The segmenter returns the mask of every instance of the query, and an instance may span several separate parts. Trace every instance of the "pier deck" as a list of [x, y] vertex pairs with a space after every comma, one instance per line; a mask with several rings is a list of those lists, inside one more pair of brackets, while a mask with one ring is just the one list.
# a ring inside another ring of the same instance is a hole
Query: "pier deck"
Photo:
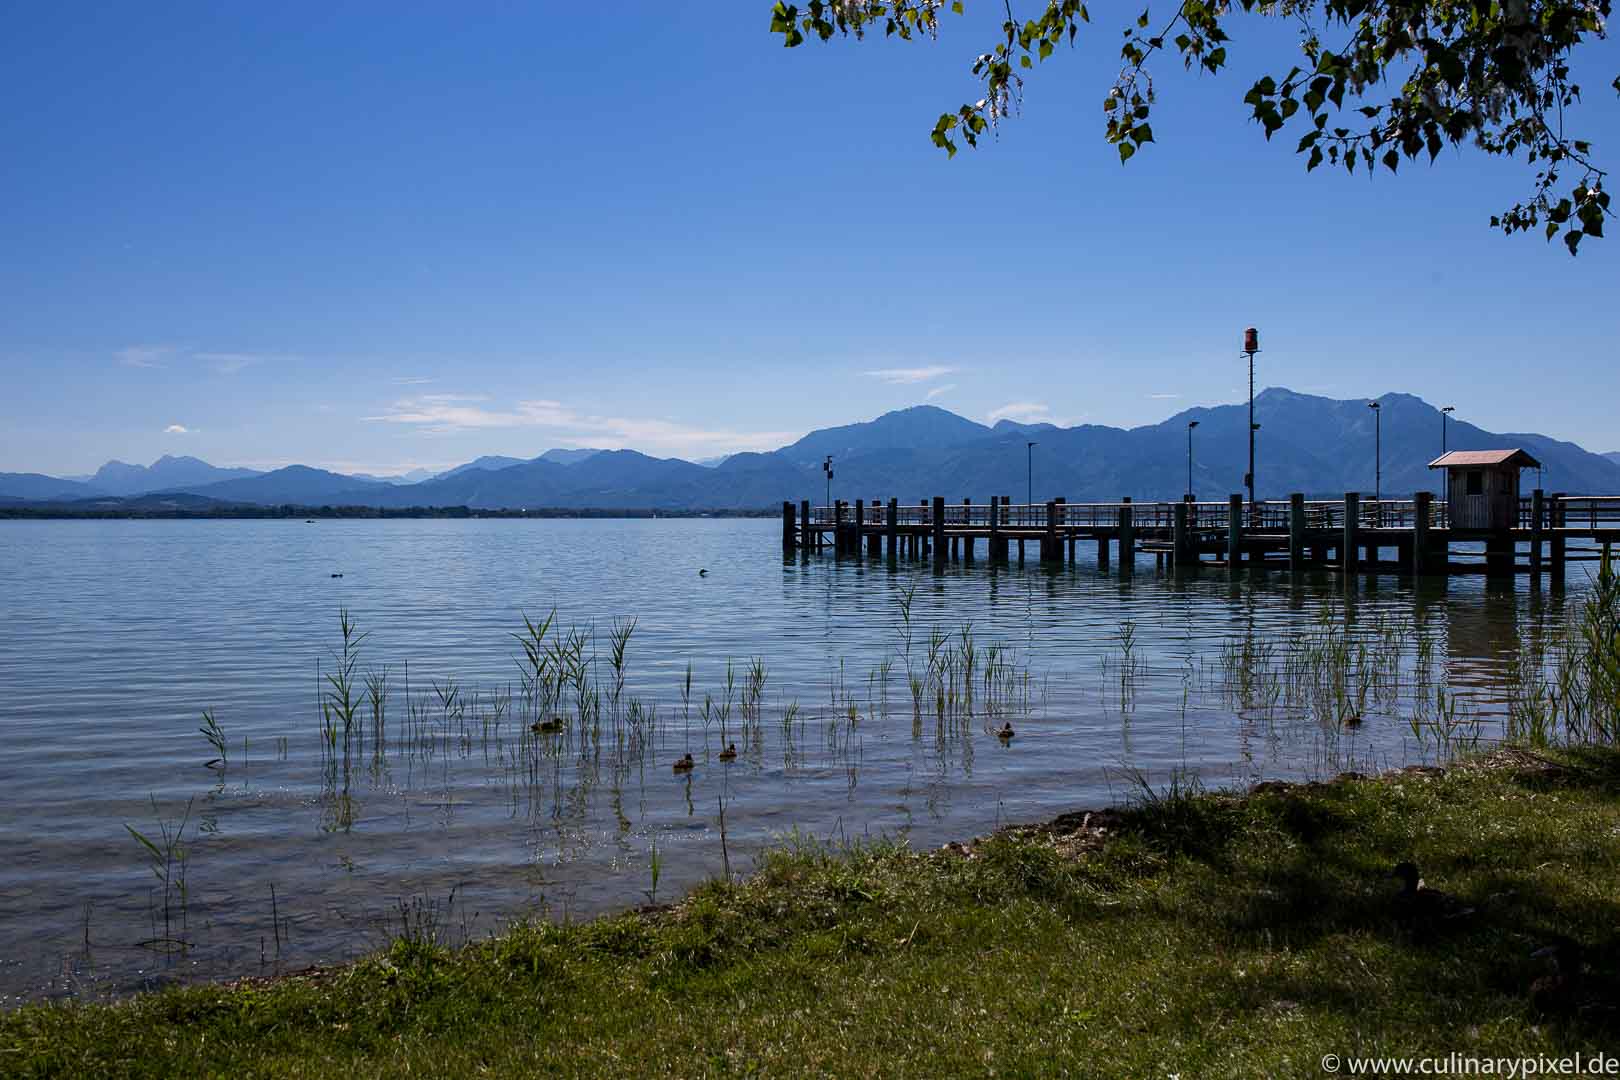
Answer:
[[1329, 569], [1352, 573], [1548, 575], [1554, 585], [1562, 585], [1568, 563], [1601, 559], [1620, 538], [1620, 496], [1575, 496], [1537, 491], [1519, 501], [1517, 520], [1508, 529], [1455, 528], [1447, 518], [1446, 504], [1424, 491], [1409, 499], [1363, 500], [1356, 492], [1334, 500], [1306, 500], [1302, 495], [1248, 505], [1237, 494], [1224, 501], [1070, 503], [1059, 498], [1041, 504], [1014, 504], [1004, 495], [985, 502], [947, 502], [942, 496], [905, 505], [895, 499], [813, 506], [807, 501], [783, 504], [783, 552], [830, 552], [835, 555], [970, 562], [979, 557], [1000, 561], [1024, 561], [1027, 553], [1050, 565], [1075, 561], [1080, 544], [1095, 544], [1100, 568], [1116, 561], [1121, 576], [1132, 574], [1139, 556], [1152, 555], [1161, 568], [1269, 566], [1290, 570]]

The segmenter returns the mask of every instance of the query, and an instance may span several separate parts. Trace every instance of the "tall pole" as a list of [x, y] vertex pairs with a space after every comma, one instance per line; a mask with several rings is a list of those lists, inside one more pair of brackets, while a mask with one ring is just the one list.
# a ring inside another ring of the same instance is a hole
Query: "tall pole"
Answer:
[[1027, 458], [1027, 484], [1026, 505], [1033, 505], [1032, 490], [1032, 449], [1036, 442], [1034, 441], [1029, 441], [1026, 446]]
[[1188, 445], [1187, 458], [1188, 462], [1187, 481], [1187, 501], [1191, 502], [1193, 498], [1193, 430], [1199, 425], [1199, 421], [1193, 420], [1188, 422], [1187, 428], [1188, 432]]
[[1256, 504], [1255, 461], [1255, 432], [1257, 428], [1254, 419], [1254, 356], [1259, 350], [1257, 329], [1250, 327], [1245, 330], [1243, 351], [1247, 354], [1249, 365], [1249, 467], [1246, 479], [1248, 489], [1251, 514], [1255, 511]]
[[1450, 414], [1455, 410], [1455, 406], [1447, 406], [1442, 408], [1442, 454], [1447, 453], [1447, 422]]
[[823, 466], [826, 477], [827, 489], [827, 500], [826, 505], [831, 508], [832, 502], [830, 492], [830, 482], [833, 477], [832, 460], [832, 455], [827, 455]]
[[1368, 407], [1375, 412], [1375, 504], [1381, 502], [1381, 402], [1368, 402]]

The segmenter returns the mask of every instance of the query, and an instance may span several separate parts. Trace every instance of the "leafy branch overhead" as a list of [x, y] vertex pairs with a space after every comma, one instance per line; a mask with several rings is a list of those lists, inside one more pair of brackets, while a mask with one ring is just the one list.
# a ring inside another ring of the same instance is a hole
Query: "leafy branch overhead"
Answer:
[[[1242, 13], [1289, 20], [1298, 27], [1302, 61], [1255, 82], [1244, 97], [1267, 140], [1291, 125], [1302, 130], [1295, 146], [1310, 171], [1322, 165], [1397, 171], [1403, 160], [1434, 159], [1445, 146], [1470, 144], [1488, 154], [1524, 160], [1536, 173], [1531, 194], [1490, 219], [1505, 234], [1542, 227], [1548, 239], [1560, 234], [1573, 255], [1584, 237], [1601, 237], [1611, 202], [1588, 142], [1565, 132], [1565, 112], [1581, 99], [1581, 87], [1572, 81], [1568, 57], [1578, 44], [1603, 36], [1612, 0], [1236, 0]], [[1187, 69], [1215, 74], [1226, 65], [1232, 0], [1185, 0], [1157, 24], [1147, 8], [1123, 30], [1120, 69], [1104, 101], [1105, 135], [1125, 163], [1154, 137], [1149, 118], [1157, 97], [1148, 64], [1157, 52], [1173, 50]], [[985, 88], [982, 98], [941, 115], [932, 130], [932, 142], [953, 157], [961, 140], [971, 147], [1020, 105], [1026, 73], [1075, 40], [1091, 17], [1083, 0], [1048, 0], [1040, 14], [1021, 22], [1006, 0], [1000, 38], [970, 68]], [[963, 0], [810, 0], [806, 5], [775, 3], [770, 27], [791, 49], [808, 40], [881, 32], [907, 40], [937, 36], [943, 13], [963, 14]], [[1620, 94], [1620, 76], [1609, 87]]]

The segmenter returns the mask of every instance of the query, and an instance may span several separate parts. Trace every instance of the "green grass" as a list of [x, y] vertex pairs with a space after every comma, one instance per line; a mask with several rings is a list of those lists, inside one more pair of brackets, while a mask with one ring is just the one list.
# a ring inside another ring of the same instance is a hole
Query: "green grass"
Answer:
[[[388, 951], [351, 966], [275, 982], [164, 991], [105, 1006], [30, 1005], [0, 1018], [0, 1074], [30, 1076], [700, 1074], [1232, 1076], [1318, 1076], [1323, 1053], [1511, 1056], [1620, 1050], [1612, 1034], [1590, 1018], [1538, 1015], [1527, 988], [1544, 969], [1529, 953], [1559, 933], [1591, 946], [1595, 983], [1614, 972], [1620, 912], [1620, 752], [1501, 753], [1435, 777], [1416, 773], [1265, 791], [1243, 798], [1175, 789], [1118, 812], [1006, 832], [959, 850], [916, 852], [886, 843], [837, 852], [800, 844], [773, 854], [744, 882], [708, 884], [671, 909], [564, 926], [524, 925], [452, 953], [421, 924]], [[1414, 859], [1430, 882], [1478, 908], [1474, 916], [1440, 928], [1407, 922], [1387, 872], [1400, 859]]]

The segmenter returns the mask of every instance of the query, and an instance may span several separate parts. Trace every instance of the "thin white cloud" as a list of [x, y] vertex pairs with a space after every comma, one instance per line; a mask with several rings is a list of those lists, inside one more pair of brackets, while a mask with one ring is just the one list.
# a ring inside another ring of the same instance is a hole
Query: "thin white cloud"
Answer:
[[895, 384], [914, 384], [929, 381], [953, 373], [956, 369], [948, 366], [933, 365], [913, 368], [890, 368], [865, 371], [866, 376], [876, 378], [886, 383]]
[[741, 431], [697, 427], [663, 419], [602, 416], [583, 413], [557, 401], [541, 399], [519, 401], [506, 408], [488, 408], [481, 404], [489, 399], [485, 395], [435, 394], [399, 399], [384, 412], [361, 418], [367, 421], [414, 426], [428, 434], [450, 434], [464, 431], [511, 428], [532, 428], [551, 430], [550, 441], [583, 445], [598, 445], [609, 442], [654, 452], [677, 454], [768, 449], [796, 438], [798, 433], [781, 431]]
[[410, 386], [427, 384], [435, 381], [434, 377], [398, 377], [391, 380], [394, 385]]
[[925, 396], [925, 400], [932, 400], [955, 389], [957, 384], [946, 384], [929, 390]]
[[214, 371], [221, 374], [234, 374], [263, 362], [267, 358], [258, 354], [231, 352], [199, 352], [194, 354], [195, 359], [207, 365]]
[[190, 429], [180, 424], [170, 424], [164, 430], [164, 434], [182, 435], [190, 433]]
[[115, 351], [114, 356], [118, 363], [127, 367], [142, 369], [154, 369], [166, 367], [165, 361], [177, 351], [171, 346], [157, 346], [145, 345], [126, 347]]
[[1178, 393], [1154, 393], [1147, 396], [1153, 400], [1166, 400], [1179, 399], [1182, 395]]
[[1026, 402], [1012, 402], [990, 411], [988, 418], [989, 423], [993, 424], [1003, 419], [1007, 419], [1022, 423], [1051, 422], [1050, 407], [1042, 403]]

